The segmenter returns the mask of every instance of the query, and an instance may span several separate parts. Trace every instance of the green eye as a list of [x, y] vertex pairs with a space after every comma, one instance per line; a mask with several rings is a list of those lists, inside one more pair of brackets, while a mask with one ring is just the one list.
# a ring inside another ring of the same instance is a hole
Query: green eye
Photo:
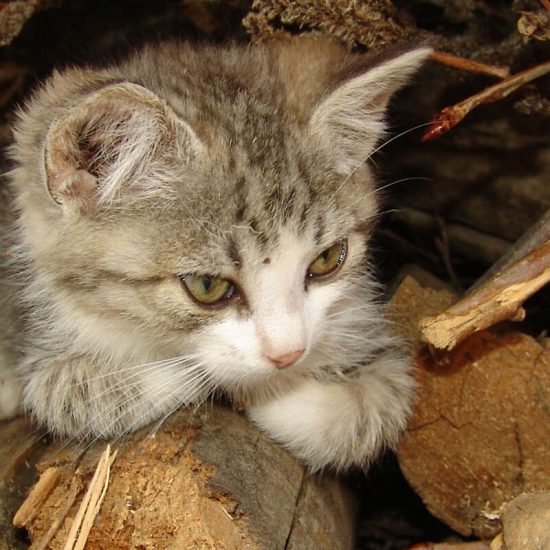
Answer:
[[347, 254], [347, 241], [344, 240], [336, 243], [322, 252], [310, 265], [308, 269], [308, 276], [311, 278], [322, 278], [333, 274], [342, 266]]
[[203, 275], [199, 276], [195, 275], [188, 275], [183, 278], [183, 282], [191, 297], [201, 304], [208, 305], [213, 305], [225, 299], [231, 298], [235, 293], [235, 286], [230, 282], [224, 279]]

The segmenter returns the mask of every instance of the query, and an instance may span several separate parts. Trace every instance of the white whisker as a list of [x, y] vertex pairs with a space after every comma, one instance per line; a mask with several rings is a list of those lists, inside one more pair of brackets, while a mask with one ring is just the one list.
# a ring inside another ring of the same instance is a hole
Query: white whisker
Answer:
[[339, 186], [330, 198], [331, 202], [344, 186], [353, 176], [357, 170], [372, 158], [375, 154], [394, 141], [418, 129], [431, 125], [431, 122], [428, 122], [417, 125], [406, 130], [401, 132], [385, 141], [379, 146], [369, 153], [367, 157], [363, 160], [357, 163], [355, 167], [346, 176]]

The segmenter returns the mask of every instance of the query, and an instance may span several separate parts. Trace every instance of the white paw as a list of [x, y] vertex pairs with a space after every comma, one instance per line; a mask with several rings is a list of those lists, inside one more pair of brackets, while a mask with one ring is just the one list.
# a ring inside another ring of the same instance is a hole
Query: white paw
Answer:
[[279, 397], [249, 408], [249, 417], [270, 436], [307, 464], [313, 470], [319, 470], [327, 466], [338, 469], [354, 466], [366, 466], [374, 459], [383, 447], [395, 445], [406, 424], [414, 384], [408, 373], [408, 366], [400, 360], [385, 360], [378, 365], [381, 369], [369, 369], [357, 378], [343, 382], [321, 382], [311, 379]]
[[0, 374], [0, 420], [8, 419], [18, 414], [21, 400], [21, 387], [13, 376], [6, 374]]

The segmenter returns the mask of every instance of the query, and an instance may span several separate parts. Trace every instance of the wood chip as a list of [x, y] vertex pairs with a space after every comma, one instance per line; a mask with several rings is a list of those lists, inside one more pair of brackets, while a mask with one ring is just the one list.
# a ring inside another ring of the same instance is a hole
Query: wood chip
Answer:
[[111, 449], [109, 444], [99, 459], [98, 465], [72, 525], [63, 550], [82, 550], [86, 542], [94, 520], [98, 513], [109, 484], [110, 472], [110, 468], [116, 457], [117, 451], [111, 454]]
[[24, 526], [27, 522], [31, 522], [42, 504], [48, 497], [53, 489], [56, 485], [60, 475], [58, 467], [49, 467], [44, 471], [26, 499], [18, 510], [13, 519], [13, 524], [18, 527]]

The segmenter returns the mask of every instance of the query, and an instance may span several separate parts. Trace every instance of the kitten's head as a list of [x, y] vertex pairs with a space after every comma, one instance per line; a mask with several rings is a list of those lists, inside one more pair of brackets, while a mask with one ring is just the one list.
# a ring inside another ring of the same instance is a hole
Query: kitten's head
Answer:
[[377, 212], [377, 198], [367, 161], [384, 131], [384, 113], [390, 96], [404, 84], [430, 52], [420, 48], [376, 63], [346, 53], [331, 41], [301, 40], [274, 46], [194, 49], [183, 44], [152, 48], [123, 66], [104, 71], [72, 71], [55, 77], [30, 105], [17, 130], [15, 183], [22, 231], [35, 271], [52, 292], [55, 311], [61, 312], [74, 346], [125, 361], [145, 362], [174, 356], [184, 358], [162, 371], [143, 373], [154, 392], [186, 399], [185, 378], [174, 378], [188, 366], [201, 370], [204, 388], [220, 387], [232, 393], [269, 388], [310, 370], [321, 376], [351, 369], [387, 343], [366, 262], [367, 239]]

